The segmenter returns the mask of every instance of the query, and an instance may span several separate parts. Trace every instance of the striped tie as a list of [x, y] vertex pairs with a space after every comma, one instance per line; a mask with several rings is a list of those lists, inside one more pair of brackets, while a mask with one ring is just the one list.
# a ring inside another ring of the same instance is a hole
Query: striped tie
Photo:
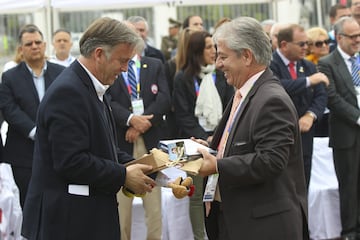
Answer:
[[133, 99], [137, 99], [137, 85], [136, 76], [134, 71], [133, 66], [135, 62], [132, 60], [130, 60], [128, 66], [128, 81], [130, 85], [131, 93], [131, 98]]
[[354, 85], [356, 86], [360, 86], [360, 72], [359, 63], [358, 65], [357, 60], [355, 56], [354, 56], [350, 58], [351, 64], [351, 71], [352, 71], [351, 73]]

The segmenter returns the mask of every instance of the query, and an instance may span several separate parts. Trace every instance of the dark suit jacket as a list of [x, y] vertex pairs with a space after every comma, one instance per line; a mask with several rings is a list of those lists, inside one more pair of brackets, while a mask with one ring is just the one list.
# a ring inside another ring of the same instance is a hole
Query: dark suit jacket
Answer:
[[[189, 75], [180, 70], [176, 75], [174, 80], [173, 101], [175, 112], [176, 124], [179, 130], [179, 137], [186, 138], [192, 137], [199, 138], [206, 140], [209, 135], [202, 127], [199, 123], [198, 119], [195, 115], [195, 108], [197, 96], [196, 96], [194, 80], [193, 76]], [[234, 93], [234, 88], [227, 84], [226, 80], [222, 72], [218, 71], [216, 73], [216, 82], [215, 84], [222, 102], [223, 108], [224, 110]]]
[[[3, 143], [1, 135], [0, 136], [0, 163], [4, 162], [3, 161]], [[0, 127], [4, 121], [3, 116], [1, 110], [0, 113]]]
[[[276, 76], [280, 79], [281, 83], [289, 95], [295, 106], [299, 117], [303, 116], [307, 111], [311, 111], [317, 116], [317, 120], [321, 119], [327, 103], [327, 95], [324, 84], [319, 84], [313, 87], [306, 87], [306, 77], [311, 75], [317, 72], [316, 67], [313, 63], [304, 59], [297, 61], [297, 74], [298, 78], [294, 81], [291, 77], [288, 68], [284, 63], [276, 51], [273, 54], [273, 59], [271, 63], [270, 67], [274, 74]], [[305, 156], [312, 156], [312, 150], [314, 131], [314, 124], [309, 133], [302, 134], [303, 136], [303, 151]]]
[[[115, 152], [111, 135], [115, 134], [109, 130], [109, 125], [105, 117], [103, 105], [99, 99], [90, 78], [79, 62], [75, 61], [67, 68], [63, 72], [51, 86], [40, 104], [37, 123], [37, 135], [34, 154], [33, 172], [24, 208], [23, 235], [29, 239], [43, 240], [84, 239], [109, 239], [116, 240], [120, 239], [116, 194], [124, 183], [126, 172], [125, 167], [116, 161], [116, 154], [119, 160], [129, 160], [133, 158], [124, 152]], [[89, 185], [89, 196], [74, 195], [68, 192], [69, 184]]]
[[[303, 215], [306, 216], [307, 208], [306, 191], [302, 158], [300, 134], [296, 111], [289, 97], [270, 70], [266, 70], [255, 83], [241, 105], [239, 112], [234, 119], [234, 123], [228, 138], [224, 153], [224, 158], [218, 160], [219, 184], [222, 202], [224, 221], [231, 240], [244, 239], [260, 240], [265, 239], [280, 239], [303, 240]], [[219, 125], [214, 135], [211, 147], [215, 149], [219, 143], [230, 113], [231, 105], [229, 104]]]
[[[23, 61], [20, 64], [2, 74], [2, 82], [0, 86], [0, 107], [2, 110], [5, 120], [9, 124], [3, 156], [5, 162], [9, 163], [13, 166], [31, 168], [33, 157], [34, 141], [28, 137], [30, 132], [35, 126], [36, 115], [40, 101], [37, 91], [34, 84], [32, 75]], [[47, 61], [47, 69], [44, 76], [45, 80], [45, 89], [47, 89], [54, 80], [62, 71], [64, 67]]]
[[149, 57], [156, 58], [160, 60], [161, 60], [162, 63], [165, 63], [165, 58], [163, 54], [160, 50], [149, 45], [148, 44], [144, 50], [144, 56]]
[[[144, 111], [143, 115], [154, 115], [153, 119], [151, 119], [152, 127], [142, 135], [147, 149], [150, 150], [153, 148], [158, 146], [158, 141], [166, 136], [165, 128], [165, 123], [163, 117], [170, 109], [170, 96], [167, 84], [167, 80], [165, 78], [163, 64], [158, 59], [146, 57], [141, 57], [140, 80], [140, 96], [143, 100], [144, 106]], [[133, 155], [133, 144], [126, 141], [125, 136], [126, 132], [129, 128], [126, 124], [129, 116], [132, 112], [131, 101], [129, 93], [122, 74], [121, 73], [114, 83], [108, 90], [108, 92], [111, 96], [111, 104], [116, 124], [116, 132], [120, 147], [128, 153]]]
[[330, 146], [336, 148], [349, 148], [354, 145], [358, 134], [360, 134], [359, 127], [356, 122], [360, 115], [360, 111], [358, 106], [356, 93], [352, 79], [352, 77], [342, 57], [336, 48], [332, 53], [325, 57], [320, 59], [319, 64], [318, 62], [319, 71], [323, 72], [329, 78], [330, 84], [328, 88], [328, 106], [330, 110], [329, 121], [329, 128]]

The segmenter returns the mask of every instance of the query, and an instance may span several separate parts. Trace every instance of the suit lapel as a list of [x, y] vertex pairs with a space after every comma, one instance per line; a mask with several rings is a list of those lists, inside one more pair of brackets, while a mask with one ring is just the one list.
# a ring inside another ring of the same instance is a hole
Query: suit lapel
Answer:
[[[121, 92], [123, 92], [119, 94], [124, 94], [124, 96], [128, 96], [125, 98], [128, 100], [128, 104], [131, 104], [131, 97], [129, 93], [127, 85], [126, 85], [124, 77], [122, 73], [120, 73], [118, 78], [114, 84], [120, 84], [118, 85], [120, 89]], [[113, 87], [115, 87], [114, 85]]]
[[147, 87], [146, 85], [148, 81], [146, 81], [145, 76], [149, 76], [149, 68], [147, 61], [146, 62], [146, 57], [142, 57], [140, 63], [139, 79], [140, 83], [140, 90], [142, 98], [144, 98], [144, 95], [145, 93], [143, 89], [146, 89]]
[[[240, 121], [244, 112], [248, 105], [250, 100], [256, 92], [258, 88], [262, 85], [265, 80], [269, 78], [270, 73], [272, 72], [267, 68], [263, 74], [259, 77], [247, 95], [242, 101], [240, 108], [238, 112], [235, 116], [232, 126], [233, 126], [229, 134], [227, 142], [232, 142], [236, 131], [237, 127], [241, 124]], [[230, 144], [226, 144], [226, 146], [224, 150], [224, 156], [227, 156], [227, 154], [230, 148]]]
[[[103, 97], [104, 102], [101, 102], [97, 94], [94, 86], [90, 77], [82, 66], [76, 61], [68, 68], [70, 68], [75, 72], [86, 87], [88, 89], [91, 101], [93, 102], [92, 105], [96, 106], [97, 111], [98, 111], [102, 121], [103, 125], [114, 138], [113, 138], [108, 134], [106, 134], [108, 139], [111, 144], [112, 145], [110, 150], [113, 154], [116, 161], [118, 161], [117, 156], [116, 150], [114, 147], [116, 143], [114, 131], [112, 131], [109, 125], [109, 124], [113, 125], [111, 126], [114, 127], [114, 119], [113, 119], [109, 102], [106, 93]], [[105, 114], [107, 114], [106, 111], [108, 111], [111, 113], [109, 115], [110, 117], [109, 122]], [[67, 69], [63, 70], [67, 72]]]
[[278, 63], [279, 63], [280, 71], [281, 73], [285, 73], [286, 76], [281, 76], [284, 78], [288, 79], [292, 79], [292, 78], [289, 71], [288, 66], [286, 66], [279, 54], [275, 51], [275, 53], [273, 55], [274, 61]]
[[31, 73], [27, 67], [25, 63], [25, 62], [20, 63], [22, 64], [21, 69], [22, 67], [22, 72], [24, 81], [24, 85], [27, 86], [27, 89], [31, 89], [32, 94], [35, 101], [38, 106], [40, 102], [38, 93], [34, 83], [34, 81]]
[[[89, 92], [90, 98], [93, 102], [93, 105], [95, 105], [101, 117], [104, 124], [108, 124], [106, 122], [103, 109], [104, 110], [102, 102], [99, 99], [94, 86], [90, 77], [85, 70], [80, 64], [79, 62], [75, 61], [70, 67], [78, 76], [79, 78], [87, 88]], [[66, 70], [67, 69], [63, 70], [66, 71]]]
[[297, 76], [298, 78], [302, 77], [306, 77], [305, 71], [304, 62], [303, 60], [299, 60], [298, 62], [297, 60], [296, 69]]
[[343, 79], [344, 84], [355, 97], [357, 94], [355, 91], [355, 90], [351, 74], [350, 73], [348, 70], [347, 66], [345, 63], [343, 58], [340, 54], [336, 48], [333, 54], [334, 54], [335, 57], [334, 58], [334, 65], [337, 66], [338, 66], [339, 71], [336, 72], [342, 76], [338, 79]]

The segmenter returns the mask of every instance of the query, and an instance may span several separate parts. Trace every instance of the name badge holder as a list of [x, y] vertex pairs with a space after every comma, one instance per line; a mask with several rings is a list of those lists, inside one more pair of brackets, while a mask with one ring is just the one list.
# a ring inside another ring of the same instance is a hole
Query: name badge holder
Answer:
[[142, 115], [144, 112], [144, 108], [143, 99], [141, 98], [137, 98], [139, 99], [132, 99], [131, 103], [133, 111], [133, 114], [136, 115]]
[[203, 198], [203, 202], [210, 202], [214, 201], [216, 188], [218, 181], [219, 174], [217, 173], [209, 176], [207, 182], [204, 193]]

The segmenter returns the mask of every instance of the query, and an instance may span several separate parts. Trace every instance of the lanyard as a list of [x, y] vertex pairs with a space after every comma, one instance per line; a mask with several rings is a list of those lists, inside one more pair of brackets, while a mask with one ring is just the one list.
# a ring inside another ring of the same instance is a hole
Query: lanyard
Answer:
[[[194, 82], [195, 92], [197, 97], [199, 96], [200, 88], [200, 86], [196, 78], [195, 77], [193, 78]], [[214, 70], [212, 73], [212, 76], [214, 84], [216, 84], [216, 73]]]

